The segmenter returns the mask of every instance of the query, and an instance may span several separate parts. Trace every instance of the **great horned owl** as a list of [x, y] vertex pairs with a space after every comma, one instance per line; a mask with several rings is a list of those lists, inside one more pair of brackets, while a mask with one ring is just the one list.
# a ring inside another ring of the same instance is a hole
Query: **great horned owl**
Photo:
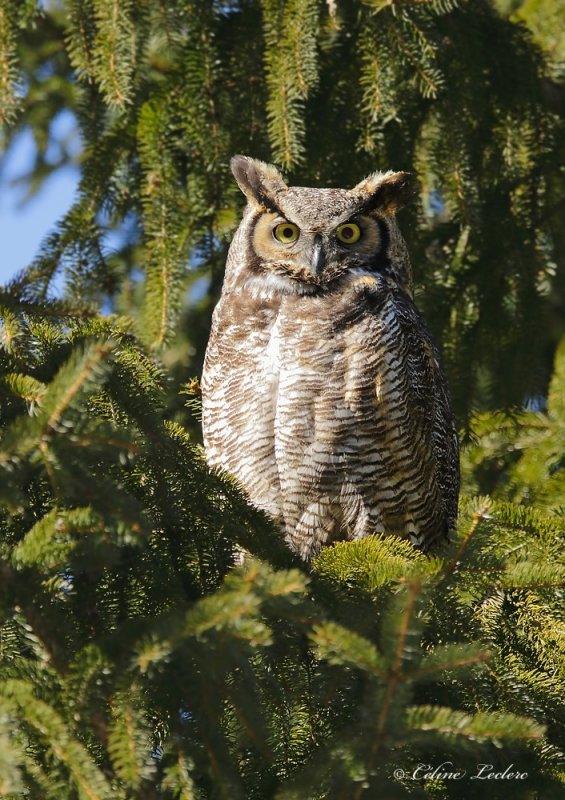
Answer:
[[229, 250], [222, 294], [214, 313], [202, 380], [204, 444], [209, 464], [223, 468], [237, 477], [253, 503], [280, 523], [289, 546], [304, 558], [311, 558], [323, 546], [338, 540], [353, 540], [380, 532], [406, 537], [425, 551], [446, 535], [456, 518], [459, 485], [458, 444], [444, 376], [433, 340], [412, 299], [411, 272], [407, 250], [394, 216], [412, 193], [408, 174], [399, 172], [374, 173], [351, 189], [288, 187], [275, 167], [238, 155], [231, 160], [232, 172], [249, 202]]

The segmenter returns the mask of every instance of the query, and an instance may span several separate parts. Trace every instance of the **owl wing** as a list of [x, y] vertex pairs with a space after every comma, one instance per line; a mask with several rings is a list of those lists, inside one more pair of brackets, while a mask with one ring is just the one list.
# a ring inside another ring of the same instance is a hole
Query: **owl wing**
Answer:
[[418, 414], [428, 437], [436, 465], [436, 479], [439, 487], [445, 522], [445, 533], [452, 529], [456, 523], [460, 481], [458, 436], [454, 416], [451, 409], [447, 380], [441, 364], [440, 354], [423, 318], [412, 300], [403, 291], [395, 290], [393, 294], [397, 312], [397, 317], [405, 344], [407, 355], [407, 382], [413, 413]]
[[[409, 536], [425, 550], [446, 535], [455, 524], [459, 490], [459, 454], [455, 423], [450, 405], [446, 379], [438, 352], [428, 328], [411, 298], [395, 286], [383, 286], [383, 281], [375, 280], [373, 290], [367, 286], [362, 312], [363, 344], [367, 366], [363, 382], [369, 393], [366, 397], [365, 413], [374, 426], [384, 467], [376, 470], [375, 502], [382, 516], [384, 528]], [[373, 396], [377, 386], [377, 403]]]

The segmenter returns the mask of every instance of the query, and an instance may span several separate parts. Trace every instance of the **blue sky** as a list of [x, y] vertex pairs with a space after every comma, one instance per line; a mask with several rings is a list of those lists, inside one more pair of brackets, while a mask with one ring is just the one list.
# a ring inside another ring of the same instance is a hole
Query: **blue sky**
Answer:
[[[33, 137], [29, 130], [24, 130], [15, 140], [7, 153], [0, 157], [0, 285], [6, 283], [30, 263], [38, 253], [41, 243], [72, 205], [76, 195], [80, 173], [78, 166], [74, 164], [58, 168], [44, 182], [40, 191], [27, 200], [25, 183], [20, 180], [32, 167], [35, 155], [35, 146]], [[53, 164], [61, 161], [62, 143], [72, 158], [78, 160], [82, 148], [75, 117], [67, 111], [59, 114], [52, 123], [51, 130], [52, 139], [47, 152], [48, 161]], [[119, 247], [122, 241], [124, 228], [136, 223], [126, 219], [121, 229], [106, 231], [103, 241], [108, 250]], [[209, 280], [206, 276], [192, 282], [188, 292], [193, 300], [199, 299], [206, 290]], [[64, 288], [64, 279], [62, 275], [50, 286], [56, 293]], [[193, 259], [193, 265], [197, 265], [199, 259]]]
[[[0, 283], [4, 283], [29, 264], [36, 254], [43, 239], [73, 203], [80, 173], [76, 166], [66, 166], [59, 169], [46, 180], [41, 190], [29, 200], [25, 200], [26, 187], [16, 182], [30, 169], [36, 149], [30, 131], [23, 131], [0, 161], [0, 241], [2, 245], [0, 252]], [[52, 131], [57, 140], [70, 137], [69, 151], [76, 157], [80, 151], [80, 143], [73, 118], [70, 113], [62, 113], [54, 122]], [[53, 162], [57, 160], [57, 146], [54, 142], [52, 154]]]

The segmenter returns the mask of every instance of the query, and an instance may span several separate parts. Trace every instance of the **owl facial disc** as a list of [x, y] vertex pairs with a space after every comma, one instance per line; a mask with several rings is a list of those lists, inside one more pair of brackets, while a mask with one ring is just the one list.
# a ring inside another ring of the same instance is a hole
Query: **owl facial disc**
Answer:
[[394, 218], [396, 213], [410, 198], [414, 191], [408, 174], [401, 172], [373, 173], [351, 189], [296, 187], [289, 187], [275, 167], [245, 156], [235, 156], [231, 162], [232, 171], [249, 204], [240, 229], [246, 252], [241, 272], [236, 267], [229, 281], [261, 293], [308, 295], [336, 290], [342, 283], [360, 274], [381, 275], [391, 279], [410, 292], [411, 286], [408, 257]]

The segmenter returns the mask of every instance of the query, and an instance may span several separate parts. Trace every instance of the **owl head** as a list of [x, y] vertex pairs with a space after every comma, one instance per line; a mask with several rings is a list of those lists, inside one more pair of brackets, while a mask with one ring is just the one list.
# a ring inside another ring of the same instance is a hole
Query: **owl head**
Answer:
[[231, 287], [242, 286], [262, 294], [319, 294], [334, 290], [360, 275], [380, 275], [393, 282], [404, 291], [411, 294], [411, 270], [406, 246], [395, 220], [396, 213], [414, 194], [413, 184], [407, 172], [375, 172], [350, 189], [328, 188], [288, 187], [276, 167], [239, 154], [231, 159], [231, 168], [239, 186], [248, 199], [248, 205], [231, 247], [226, 274], [226, 284]]

